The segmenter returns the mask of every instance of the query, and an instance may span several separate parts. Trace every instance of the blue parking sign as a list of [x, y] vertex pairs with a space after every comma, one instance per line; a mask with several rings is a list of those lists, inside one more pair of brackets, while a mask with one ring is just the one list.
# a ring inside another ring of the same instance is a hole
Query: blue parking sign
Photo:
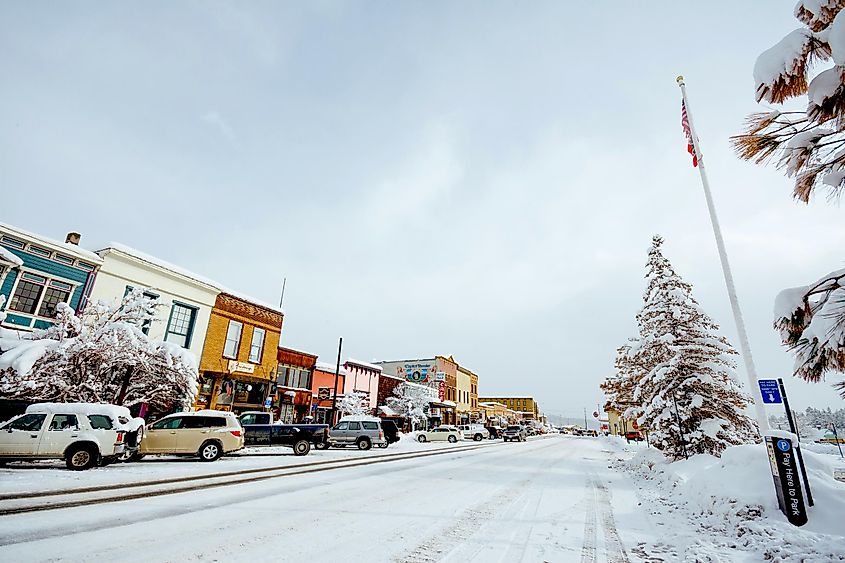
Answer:
[[764, 403], [771, 404], [775, 404], [782, 403], [782, 399], [777, 380], [758, 380], [758, 383], [762, 397]]

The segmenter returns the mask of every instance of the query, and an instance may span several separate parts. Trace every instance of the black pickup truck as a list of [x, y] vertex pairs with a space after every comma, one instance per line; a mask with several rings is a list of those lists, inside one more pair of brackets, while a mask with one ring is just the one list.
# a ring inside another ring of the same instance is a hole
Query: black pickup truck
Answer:
[[284, 446], [292, 448], [295, 455], [300, 456], [308, 454], [312, 444], [321, 446], [327, 443], [329, 426], [325, 424], [288, 424], [274, 423], [271, 413], [255, 411], [241, 413], [239, 419], [244, 429], [245, 447], [258, 446]]

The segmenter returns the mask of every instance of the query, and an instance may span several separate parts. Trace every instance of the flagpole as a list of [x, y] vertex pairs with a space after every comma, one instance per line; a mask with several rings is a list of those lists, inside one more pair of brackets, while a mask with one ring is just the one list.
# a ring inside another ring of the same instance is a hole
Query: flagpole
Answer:
[[690, 130], [694, 152], [698, 162], [698, 167], [714, 234], [728, 294], [738, 334], [741, 353], [745, 364], [749, 387], [749, 391], [754, 400], [756, 415], [761, 436], [769, 430], [769, 426], [764, 405], [758, 389], [758, 378], [742, 314], [738, 300], [732, 273], [729, 263], [705, 168], [705, 164], [694, 126], [691, 110], [687, 96], [683, 76], [677, 76], [677, 82], [681, 90]]

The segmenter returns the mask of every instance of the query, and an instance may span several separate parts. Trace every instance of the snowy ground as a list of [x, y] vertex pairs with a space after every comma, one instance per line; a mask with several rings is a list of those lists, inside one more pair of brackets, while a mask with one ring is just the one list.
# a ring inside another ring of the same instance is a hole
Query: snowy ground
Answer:
[[[844, 520], [833, 511], [845, 506], [845, 486], [823, 478], [828, 456], [812, 453], [811, 467], [821, 496], [836, 502], [818, 503], [816, 528], [799, 532], [779, 524], [778, 513], [762, 498], [762, 515], [747, 519], [719, 510], [713, 518], [701, 513], [720, 471], [717, 461], [702, 459], [669, 466], [642, 463], [653, 459], [642, 445], [628, 446], [615, 440], [553, 436], [517, 443], [485, 442], [481, 449], [461, 452], [451, 445], [402, 443], [404, 451], [443, 449], [445, 455], [353, 467], [131, 501], [0, 517], [0, 561], [94, 560], [111, 561], [402, 561], [498, 562], [761, 561], [760, 544], [788, 544], [807, 553], [807, 561], [838, 561], [837, 541], [845, 551], [845, 536], [832, 533]], [[105, 468], [82, 474], [56, 469], [7, 469], [0, 474], [0, 492], [54, 488], [110, 482], [110, 471], [137, 478], [141, 467], [153, 478], [266, 464], [297, 463], [322, 459], [372, 456], [396, 452], [392, 448], [367, 452], [332, 450], [304, 458], [259, 456], [226, 459], [212, 464], [183, 461], [163, 461]], [[725, 465], [735, 476], [737, 462], [747, 464], [746, 473], [760, 468], [740, 451]], [[734, 523], [745, 522], [744, 541], [737, 541]], [[751, 500], [765, 489], [750, 487]], [[62, 475], [72, 475], [72, 481], [55, 481]], [[684, 487], [692, 486], [701, 494], [693, 494]], [[727, 491], [736, 494], [742, 483]]]

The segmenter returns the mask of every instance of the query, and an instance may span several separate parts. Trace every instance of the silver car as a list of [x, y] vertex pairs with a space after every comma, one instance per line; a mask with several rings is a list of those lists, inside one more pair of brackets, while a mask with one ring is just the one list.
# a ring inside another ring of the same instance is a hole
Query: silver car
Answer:
[[387, 444], [380, 419], [374, 417], [358, 416], [345, 417], [329, 431], [328, 441], [330, 446], [337, 447], [343, 447], [347, 445], [354, 445], [363, 450], [368, 450], [374, 445], [384, 448]]
[[521, 442], [527, 440], [527, 433], [525, 427], [520, 425], [511, 425], [504, 430], [502, 434], [503, 439], [505, 442], [510, 441], [516, 441]]

